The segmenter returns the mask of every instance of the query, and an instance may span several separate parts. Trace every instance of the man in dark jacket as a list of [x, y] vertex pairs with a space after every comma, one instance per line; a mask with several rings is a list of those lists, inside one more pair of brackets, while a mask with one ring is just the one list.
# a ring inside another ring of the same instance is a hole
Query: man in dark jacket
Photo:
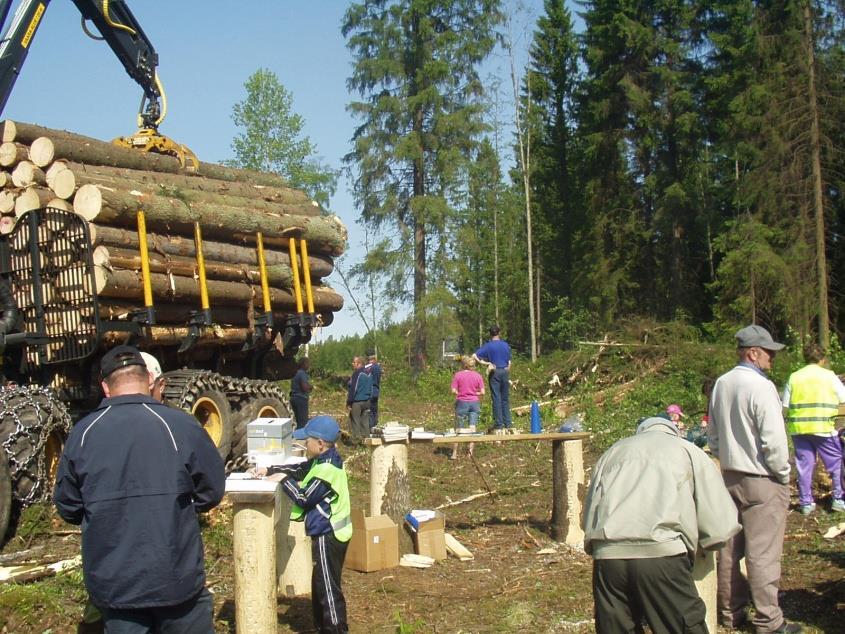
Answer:
[[150, 382], [144, 359], [134, 347], [118, 346], [104, 356], [101, 363], [102, 388], [106, 397], [94, 411], [79, 422], [70, 433], [59, 467], [53, 499], [60, 515], [69, 523], [82, 525], [83, 578], [93, 603], [102, 611], [107, 632], [130, 632], [178, 631], [184, 634], [213, 632], [212, 599], [205, 587], [204, 558], [197, 513], [214, 508], [222, 499], [225, 484], [224, 465], [213, 443], [195, 419], [182, 411], [165, 406], [150, 396]]
[[365, 366], [365, 370], [372, 378], [372, 387], [370, 403], [370, 429], [378, 425], [378, 406], [380, 391], [380, 387], [383, 370], [382, 366], [378, 363], [378, 359], [375, 351], [371, 349], [368, 353], [368, 362]]
[[353, 372], [348, 384], [347, 407], [349, 412], [350, 426], [352, 436], [359, 440], [369, 436], [370, 432], [369, 410], [372, 393], [372, 376], [365, 371], [361, 357], [355, 356], [352, 362]]

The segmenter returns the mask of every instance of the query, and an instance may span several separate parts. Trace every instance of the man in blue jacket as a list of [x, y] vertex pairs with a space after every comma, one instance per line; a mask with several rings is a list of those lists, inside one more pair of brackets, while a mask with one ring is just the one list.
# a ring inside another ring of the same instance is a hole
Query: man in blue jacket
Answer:
[[473, 356], [476, 360], [488, 366], [489, 382], [493, 411], [494, 427], [494, 434], [510, 433], [512, 422], [509, 401], [509, 374], [511, 363], [511, 350], [507, 342], [501, 339], [499, 326], [495, 325], [490, 327], [489, 332], [491, 339], [475, 352]]
[[352, 435], [357, 441], [370, 436], [370, 421], [369, 417], [370, 401], [372, 394], [372, 376], [366, 372], [361, 357], [355, 356], [352, 362], [353, 372], [349, 380], [346, 405], [349, 412], [350, 428]]
[[101, 362], [102, 385], [105, 397], [98, 407], [75, 425], [68, 439], [58, 470], [54, 499], [59, 514], [71, 524], [81, 524], [84, 580], [92, 601], [102, 612], [107, 633], [175, 631], [185, 634], [205, 634], [213, 631], [213, 601], [205, 586], [204, 555], [197, 513], [212, 509], [223, 498], [225, 482], [224, 465], [214, 444], [193, 416], [162, 404], [150, 396], [150, 376], [140, 352], [129, 346], [119, 346], [106, 353]]

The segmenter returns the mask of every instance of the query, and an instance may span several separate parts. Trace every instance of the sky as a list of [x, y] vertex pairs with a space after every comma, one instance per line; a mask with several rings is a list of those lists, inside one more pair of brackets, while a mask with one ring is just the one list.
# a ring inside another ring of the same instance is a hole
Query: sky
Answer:
[[[202, 161], [215, 162], [232, 158], [231, 141], [239, 133], [231, 118], [232, 106], [245, 97], [244, 81], [259, 68], [269, 68], [293, 95], [293, 110], [305, 119], [304, 133], [313, 141], [323, 162], [339, 170], [357, 122], [345, 108], [358, 95], [350, 95], [346, 86], [353, 62], [339, 27], [349, 3], [338, 0], [169, 0], [133, 0], [127, 4], [159, 54], [159, 73], [168, 101], [168, 114], [159, 131], [190, 147]], [[70, 0], [50, 3], [2, 116], [106, 140], [133, 133], [142, 93], [105, 42], [92, 40], [82, 31], [79, 12]], [[346, 269], [360, 259], [362, 235], [348, 180], [342, 178], [329, 206], [345, 223], [350, 233], [349, 248], [341, 263]], [[518, 68], [523, 63], [533, 27], [542, 11], [542, 0], [506, 0], [505, 4], [514, 17], [512, 30]], [[366, 331], [337, 274], [333, 274], [328, 283], [345, 296], [345, 305], [321, 337], [361, 334]], [[510, 86], [509, 61], [500, 51], [485, 64], [481, 77], [499, 78], [503, 86]]]

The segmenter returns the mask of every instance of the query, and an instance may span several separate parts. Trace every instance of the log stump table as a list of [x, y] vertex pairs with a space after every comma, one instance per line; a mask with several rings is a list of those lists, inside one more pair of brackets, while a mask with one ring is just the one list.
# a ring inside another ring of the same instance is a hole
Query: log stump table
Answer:
[[[552, 443], [552, 480], [553, 484], [552, 501], [551, 535], [554, 540], [573, 545], [583, 543], [584, 535], [580, 525], [582, 505], [586, 490], [583, 462], [583, 440], [589, 439], [590, 433], [554, 433], [495, 435], [478, 435], [466, 434], [420, 439], [411, 439], [410, 442], [435, 444], [515, 442], [524, 441], [547, 441]], [[407, 479], [407, 443], [402, 441], [385, 443], [379, 438], [367, 438], [363, 442], [371, 451], [370, 514], [379, 515], [388, 497], [386, 488], [394, 478], [386, 477], [390, 471], [402, 471]]]

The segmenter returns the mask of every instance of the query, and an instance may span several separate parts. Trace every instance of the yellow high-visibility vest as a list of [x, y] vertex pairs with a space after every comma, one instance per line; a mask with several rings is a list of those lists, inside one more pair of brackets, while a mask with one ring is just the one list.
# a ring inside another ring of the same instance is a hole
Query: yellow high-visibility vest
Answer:
[[[329, 462], [315, 462], [299, 486], [304, 487], [316, 477], [327, 483], [335, 494], [330, 502], [330, 510], [331, 516], [329, 520], [334, 534], [338, 541], [347, 542], [351, 539], [352, 531], [350, 508], [350, 500], [346, 470], [337, 467]], [[292, 505], [290, 520], [303, 521], [306, 512], [299, 505]]]
[[788, 422], [787, 429], [790, 434], [808, 434], [827, 433], [835, 431], [834, 418], [838, 412], [839, 399], [835, 387], [835, 374], [831, 371], [814, 364], [810, 364], [792, 374], [789, 379], [790, 395], [788, 411]]

